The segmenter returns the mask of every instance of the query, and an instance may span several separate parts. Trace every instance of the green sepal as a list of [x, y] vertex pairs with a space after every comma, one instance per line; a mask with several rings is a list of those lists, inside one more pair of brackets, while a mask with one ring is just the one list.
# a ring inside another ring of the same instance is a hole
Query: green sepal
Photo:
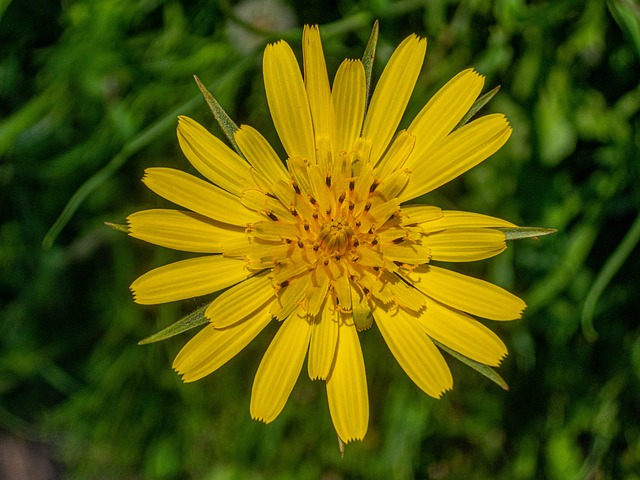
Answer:
[[209, 321], [205, 316], [205, 312], [211, 301], [168, 327], [138, 342], [139, 345], [149, 344], [164, 340], [171, 337], [209, 322]]
[[104, 221], [104, 224], [109, 227], [117, 231], [123, 232], [125, 233], [129, 233], [129, 230], [127, 225], [120, 224], [116, 224], [109, 222]]
[[505, 235], [506, 240], [514, 240], [526, 238], [532, 238], [537, 239], [537, 237], [544, 236], [555, 233], [557, 229], [534, 227], [514, 227], [512, 228], [499, 228]]
[[497, 94], [500, 89], [500, 86], [498, 86], [477, 99], [462, 119], [456, 126], [453, 130], [454, 131], [463, 126], [482, 108]]
[[501, 376], [497, 372], [487, 365], [474, 361], [447, 347], [441, 343], [433, 339], [431, 340], [441, 349], [460, 361], [478, 372], [495, 383], [503, 389], [507, 391], [509, 390], [509, 386]]
[[194, 75], [195, 81], [210, 109], [223, 132], [239, 155], [243, 156], [235, 140], [235, 134], [239, 128], [222, 107], [215, 98], [207, 89], [196, 75]]
[[366, 107], [367, 109], [370, 97], [372, 73], [377, 45], [379, 34], [379, 22], [376, 20], [373, 25], [371, 34], [366, 47], [362, 60], [365, 72], [366, 84]]
[[363, 308], [355, 305], [353, 305], [352, 315], [356, 329], [359, 332], [369, 329], [373, 323], [373, 317], [372, 313], [370, 309], [366, 307]]

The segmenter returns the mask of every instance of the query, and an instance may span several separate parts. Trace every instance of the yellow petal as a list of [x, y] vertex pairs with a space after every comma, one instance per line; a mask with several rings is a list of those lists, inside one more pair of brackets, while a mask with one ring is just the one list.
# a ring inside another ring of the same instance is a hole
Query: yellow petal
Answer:
[[460, 128], [432, 147], [422, 157], [416, 158], [411, 168], [412, 172], [409, 182], [400, 196], [401, 201], [406, 201], [424, 194], [435, 189], [460, 175], [483, 161], [501, 148], [511, 135], [511, 128], [503, 114], [492, 114], [480, 118]]
[[320, 312], [327, 295], [328, 288], [330, 283], [330, 279], [325, 268], [317, 268], [311, 272], [311, 281], [306, 294], [306, 301], [305, 308], [310, 315], [314, 317]]
[[274, 292], [268, 273], [264, 273], [247, 279], [219, 295], [206, 309], [205, 315], [215, 327], [219, 329], [228, 327], [240, 321], [260, 308], [265, 305], [265, 303], [274, 298]]
[[394, 243], [385, 244], [381, 246], [381, 250], [385, 257], [388, 259], [410, 265], [428, 263], [433, 256], [430, 245], [425, 242], [417, 243], [402, 242], [398, 244]]
[[397, 309], [392, 313], [387, 309], [379, 306], [373, 309], [373, 315], [385, 341], [394, 356], [402, 368], [417, 386], [430, 396], [438, 398], [446, 391], [451, 389], [453, 385], [453, 380], [449, 369], [440, 352], [420, 327], [416, 317], [408, 314], [401, 309]]
[[250, 410], [252, 418], [268, 423], [274, 420], [282, 410], [291, 392], [300, 373], [307, 351], [311, 334], [311, 327], [303, 311], [290, 316], [281, 326], [266, 352], [260, 364], [254, 380], [251, 397]]
[[484, 77], [472, 69], [467, 69], [457, 75], [436, 93], [415, 118], [408, 129], [417, 139], [412, 155], [407, 164], [409, 168], [427, 152], [430, 147], [445, 138], [460, 121], [469, 110], [482, 90], [484, 82]]
[[185, 116], [180, 116], [177, 130], [179, 143], [183, 152], [193, 166], [203, 175], [215, 184], [238, 197], [247, 186], [256, 184], [251, 175], [248, 163], [197, 122]]
[[263, 59], [263, 71], [266, 94], [270, 110], [276, 130], [289, 157], [300, 156], [315, 163], [315, 146], [312, 122], [308, 98], [298, 64], [294, 54], [289, 45], [282, 40], [266, 47]]
[[[452, 228], [507, 228], [518, 227], [514, 224], [502, 219], [486, 215], [469, 212], [449, 210], [442, 210], [439, 217], [427, 223], [422, 223], [425, 221], [422, 216], [419, 219], [420, 226], [425, 233], [429, 233]], [[417, 219], [414, 215], [413, 205], [401, 209], [403, 213], [407, 212], [408, 220], [405, 224], [409, 223], [413, 223], [414, 218]]]
[[245, 236], [243, 229], [220, 223], [198, 214], [191, 212], [166, 209], [152, 209], [134, 213], [127, 217], [129, 235], [147, 242], [173, 249], [201, 253], [222, 253], [222, 243], [229, 240]]
[[402, 223], [405, 225], [411, 225], [434, 221], [443, 217], [443, 211], [438, 207], [426, 205], [408, 205], [402, 207], [401, 214], [402, 212]]
[[326, 298], [320, 315], [313, 327], [311, 341], [309, 349], [308, 370], [309, 377], [313, 380], [319, 379], [325, 380], [329, 374], [334, 360], [338, 339], [338, 312], [333, 308], [331, 298]]
[[370, 163], [375, 164], [387, 147], [401, 120], [421, 69], [426, 50], [426, 40], [412, 35], [403, 41], [393, 53], [381, 76], [371, 100], [365, 121], [362, 136], [372, 140]]
[[191, 175], [178, 170], [167, 168], [147, 168], [143, 181], [149, 188], [162, 197], [183, 207], [218, 221], [234, 225], [243, 226], [262, 219], [259, 215], [243, 206], [237, 197], [211, 184]]
[[329, 138], [332, 123], [331, 119], [333, 112], [330, 89], [326, 65], [318, 26], [304, 26], [302, 43], [303, 55], [304, 77], [304, 82], [306, 89], [313, 122], [314, 132], [317, 137], [322, 137]]
[[276, 299], [272, 302], [270, 310], [271, 314], [279, 320], [285, 320], [292, 312], [298, 308], [304, 299], [309, 285], [311, 281], [311, 274], [309, 273], [289, 281], [289, 284], [279, 294]]
[[333, 123], [332, 136], [334, 152], [347, 151], [352, 150], [354, 144], [360, 133], [364, 117], [366, 90], [366, 84], [364, 68], [362, 62], [358, 60], [345, 60], [340, 66], [336, 74], [333, 85], [332, 98], [335, 111], [335, 122]]
[[455, 311], [442, 305], [435, 301], [429, 301], [425, 310], [420, 313], [417, 323], [421, 329], [431, 337], [472, 360], [492, 366], [497, 366], [507, 353], [506, 347], [497, 335], [474, 319], [460, 312]]
[[422, 243], [430, 249], [431, 255], [431, 259], [435, 261], [464, 262], [480, 260], [492, 257], [500, 253], [506, 249], [505, 237], [503, 233], [496, 230], [478, 228], [480, 229], [450, 229], [432, 234], [422, 236]]
[[356, 329], [352, 322], [349, 324], [341, 323], [339, 327], [338, 342], [334, 364], [326, 383], [330, 414], [337, 433], [341, 440], [346, 443], [355, 440], [361, 440], [365, 435], [368, 427], [369, 413], [368, 394], [364, 361]]
[[249, 277], [252, 273], [245, 269], [246, 262], [228, 258], [218, 255], [211, 255], [176, 262], [156, 268], [140, 276], [130, 287], [133, 293], [135, 301], [140, 304], [158, 304], [200, 296], [212, 293], [237, 283]]
[[393, 296], [393, 300], [399, 305], [405, 308], [416, 312], [422, 309], [426, 303], [426, 297], [420, 291], [406, 283], [394, 274], [383, 272], [379, 279], [386, 284]]
[[272, 317], [264, 307], [250, 318], [234, 326], [223, 329], [216, 329], [212, 325], [208, 325], [203, 329], [184, 346], [174, 360], [173, 367], [182, 377], [184, 382], [192, 382], [202, 378], [218, 369], [237, 354], [257, 336], [266, 326]]
[[507, 291], [491, 283], [435, 266], [421, 266], [402, 276], [422, 292], [441, 303], [474, 315], [494, 320], [511, 320], [520, 318], [526, 305], [521, 299]]
[[259, 172], [273, 184], [279, 180], [289, 182], [289, 175], [281, 160], [266, 139], [255, 129], [247, 125], [241, 125], [235, 133], [234, 138], [238, 146], [249, 163]]
[[405, 130], [401, 130], [394, 138], [389, 147], [376, 166], [376, 174], [379, 178], [384, 179], [388, 176], [396, 172], [404, 166], [406, 161], [412, 153], [416, 139], [416, 137]]

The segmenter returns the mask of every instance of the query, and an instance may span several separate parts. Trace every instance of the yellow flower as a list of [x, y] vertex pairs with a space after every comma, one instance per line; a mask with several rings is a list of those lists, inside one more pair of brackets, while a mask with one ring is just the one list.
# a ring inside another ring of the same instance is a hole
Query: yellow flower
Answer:
[[308, 376], [326, 381], [331, 418], [339, 436], [345, 443], [365, 437], [369, 412], [365, 367], [358, 334], [375, 322], [396, 360], [421, 390], [436, 398], [453, 387], [451, 373], [433, 339], [475, 361], [495, 367], [508, 352], [500, 338], [470, 315], [496, 320], [519, 319], [526, 304], [498, 286], [432, 265], [432, 261], [461, 262], [489, 258], [505, 250], [505, 235], [499, 228], [515, 227], [512, 223], [488, 216], [417, 204], [401, 205], [431, 191], [483, 161], [505, 144], [512, 130], [502, 114], [487, 115], [455, 129], [483, 89], [483, 77], [471, 69], [459, 73], [430, 100], [406, 130], [396, 131], [421, 69], [427, 42], [413, 35], [404, 40], [391, 57], [366, 108], [366, 77], [361, 60], [344, 60], [330, 88], [318, 27], [305, 27], [303, 38], [303, 77], [291, 48], [283, 41], [267, 46], [263, 62], [266, 95], [273, 120], [287, 155], [286, 167], [265, 139], [250, 126], [241, 126], [233, 136], [242, 157], [190, 118], [179, 117], [178, 140], [188, 160], [208, 181], [170, 168], [149, 168], [143, 182], [154, 192], [187, 210], [156, 209], [137, 212], [128, 217], [130, 235], [158, 245], [206, 255], [162, 266], [143, 275], [130, 286], [138, 304], [156, 304], [210, 294], [225, 289], [205, 310], [210, 323], [183, 347], [172, 365], [186, 382], [195, 381], [215, 371], [247, 345], [273, 318], [282, 323], [260, 364], [253, 385], [250, 408], [252, 417], [269, 423], [281, 412], [308, 355]]

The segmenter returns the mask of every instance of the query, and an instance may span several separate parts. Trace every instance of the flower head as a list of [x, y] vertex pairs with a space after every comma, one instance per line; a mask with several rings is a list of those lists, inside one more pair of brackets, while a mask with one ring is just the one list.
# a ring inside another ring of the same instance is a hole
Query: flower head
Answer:
[[505, 235], [499, 228], [515, 227], [507, 221], [472, 213], [442, 210], [432, 205], [402, 204], [435, 189], [486, 159], [504, 144], [512, 132], [503, 114], [488, 115], [456, 128], [482, 91], [483, 77], [471, 69], [459, 73], [430, 100], [406, 130], [396, 132], [422, 66], [427, 42], [412, 34], [393, 53], [366, 108], [366, 76], [362, 61], [344, 60], [330, 88], [318, 27], [305, 27], [303, 39], [304, 78], [289, 44], [282, 41], [266, 47], [263, 64], [266, 94], [273, 121], [288, 157], [284, 164], [266, 140], [253, 128], [243, 125], [233, 133], [238, 154], [190, 118], [179, 118], [178, 139], [187, 158], [206, 180], [169, 168], [149, 168], [143, 181], [151, 190], [187, 210], [145, 210], [128, 217], [130, 235], [155, 244], [205, 255], [159, 267], [141, 276], [130, 286], [138, 303], [155, 304], [205, 295], [225, 289], [205, 310], [210, 323], [185, 345], [173, 364], [185, 381], [195, 381], [216, 370], [246, 346], [271, 320], [282, 322], [255, 375], [250, 408], [252, 417], [269, 423], [282, 411], [308, 354], [308, 376], [325, 381], [331, 416], [339, 437], [346, 442], [364, 437], [368, 423], [368, 398], [364, 362], [358, 332], [376, 324], [395, 358], [418, 387], [435, 398], [453, 386], [450, 370], [433, 340], [471, 359], [490, 366], [498, 365], [508, 350], [498, 337], [470, 315], [496, 320], [518, 319], [526, 305], [519, 298], [492, 284], [432, 265], [432, 261], [463, 262], [488, 258], [505, 250]]

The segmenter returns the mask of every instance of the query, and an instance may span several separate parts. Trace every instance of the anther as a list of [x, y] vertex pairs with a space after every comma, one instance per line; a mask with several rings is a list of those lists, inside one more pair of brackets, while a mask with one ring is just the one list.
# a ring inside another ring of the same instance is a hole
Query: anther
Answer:
[[343, 203], [346, 197], [346, 195], [343, 191], [343, 194], [342, 192], [338, 199], [338, 201], [341, 205]]
[[284, 288], [288, 286], [290, 282], [288, 281], [290, 280], [286, 280], [282, 282], [278, 285], [280, 288]]
[[358, 239], [356, 238], [354, 238], [353, 242], [353, 246], [356, 247], [360, 246], [358, 245], [360, 244]]
[[371, 209], [372, 205], [372, 203], [370, 202], [368, 202], [365, 204], [364, 211], [367, 212]]
[[373, 181], [375, 182], [370, 186], [369, 193], [373, 193], [379, 184], [377, 181]]
[[292, 184], [292, 186], [296, 194], [300, 194], [301, 192], [299, 187], [295, 181]]
[[355, 181], [353, 180], [352, 179], [349, 183], [349, 190], [353, 191], [355, 187]]
[[327, 187], [331, 187], [331, 177], [329, 174], [327, 177], [326, 175], [325, 182]]
[[274, 214], [272, 212], [268, 212], [267, 215], [270, 219], [274, 221], [278, 221], [278, 217]]
[[304, 243], [302, 241], [298, 240], [297, 244], [299, 248], [303, 248], [304, 247]]

